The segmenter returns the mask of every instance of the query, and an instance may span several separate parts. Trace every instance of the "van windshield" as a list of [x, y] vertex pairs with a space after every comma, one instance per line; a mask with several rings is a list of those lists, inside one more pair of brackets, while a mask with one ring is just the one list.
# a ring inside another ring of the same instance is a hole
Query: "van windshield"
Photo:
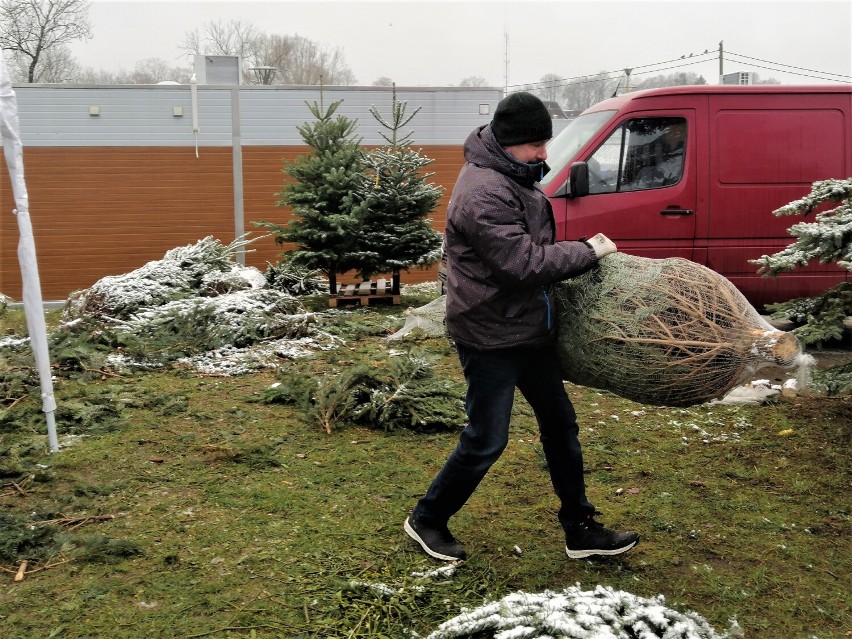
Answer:
[[550, 171], [540, 182], [546, 184], [555, 179], [560, 171], [557, 169], [564, 167], [589, 140], [615, 115], [616, 110], [608, 110], [581, 115], [568, 125], [562, 132], [549, 142], [547, 148], [548, 158], [547, 162], [554, 170]]

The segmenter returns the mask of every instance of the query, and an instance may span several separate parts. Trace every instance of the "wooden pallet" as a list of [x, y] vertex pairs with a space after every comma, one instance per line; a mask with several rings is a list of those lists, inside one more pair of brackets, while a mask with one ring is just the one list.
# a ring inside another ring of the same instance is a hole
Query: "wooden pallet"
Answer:
[[329, 296], [329, 307], [336, 307], [341, 304], [359, 304], [364, 306], [381, 301], [385, 303], [400, 304], [400, 295], [392, 295], [392, 281], [384, 279], [380, 279], [376, 281], [366, 281], [359, 284], [339, 284], [337, 296]]

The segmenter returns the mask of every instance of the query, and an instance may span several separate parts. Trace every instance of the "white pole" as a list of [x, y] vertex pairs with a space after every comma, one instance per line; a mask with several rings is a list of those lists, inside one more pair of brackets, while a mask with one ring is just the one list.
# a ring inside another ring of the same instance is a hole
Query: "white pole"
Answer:
[[198, 135], [199, 131], [198, 116], [198, 105], [197, 82], [196, 74], [193, 73], [190, 80], [191, 113], [192, 121], [192, 131], [195, 137], [195, 146], [196, 158], [199, 158], [198, 149]]
[[56, 405], [54, 394], [45, 320], [34, 241], [28, 207], [28, 197], [24, 177], [22, 146], [20, 140], [16, 95], [11, 87], [11, 82], [4, 56], [0, 54], [0, 133], [2, 137], [4, 156], [10, 176], [16, 208], [13, 212], [16, 216], [19, 228], [18, 256], [22, 274], [23, 292], [23, 302], [30, 341], [40, 378], [42, 404], [46, 417], [50, 452], [55, 452], [59, 449], [54, 416]]

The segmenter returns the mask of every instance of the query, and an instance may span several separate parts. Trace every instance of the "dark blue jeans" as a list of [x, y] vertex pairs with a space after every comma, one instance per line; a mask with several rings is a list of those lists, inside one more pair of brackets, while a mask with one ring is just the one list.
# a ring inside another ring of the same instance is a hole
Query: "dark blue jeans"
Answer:
[[552, 483], [561, 504], [558, 517], [563, 527], [594, 513], [594, 508], [586, 499], [582, 456], [575, 410], [565, 390], [554, 345], [480, 351], [457, 345], [458, 354], [467, 384], [466, 407], [468, 423], [461, 434], [457, 445], [433, 481], [426, 494], [416, 504], [413, 514], [427, 523], [442, 524], [462, 508], [491, 467], [498, 459], [508, 443], [510, 420], [515, 388], [519, 389], [534, 411]]

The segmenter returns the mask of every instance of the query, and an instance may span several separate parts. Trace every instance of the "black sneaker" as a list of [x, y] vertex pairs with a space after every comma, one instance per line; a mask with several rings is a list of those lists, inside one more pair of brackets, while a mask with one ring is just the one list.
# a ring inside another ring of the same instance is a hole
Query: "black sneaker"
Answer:
[[579, 559], [598, 555], [605, 556], [611, 556], [623, 553], [631, 549], [638, 543], [639, 537], [637, 533], [630, 531], [614, 531], [606, 528], [590, 517], [566, 528], [566, 553], [570, 558]]
[[435, 558], [445, 561], [458, 561], [466, 559], [467, 555], [462, 546], [449, 531], [446, 525], [439, 527], [429, 527], [411, 515], [405, 520], [404, 527], [406, 533], [420, 545], [426, 553]]

